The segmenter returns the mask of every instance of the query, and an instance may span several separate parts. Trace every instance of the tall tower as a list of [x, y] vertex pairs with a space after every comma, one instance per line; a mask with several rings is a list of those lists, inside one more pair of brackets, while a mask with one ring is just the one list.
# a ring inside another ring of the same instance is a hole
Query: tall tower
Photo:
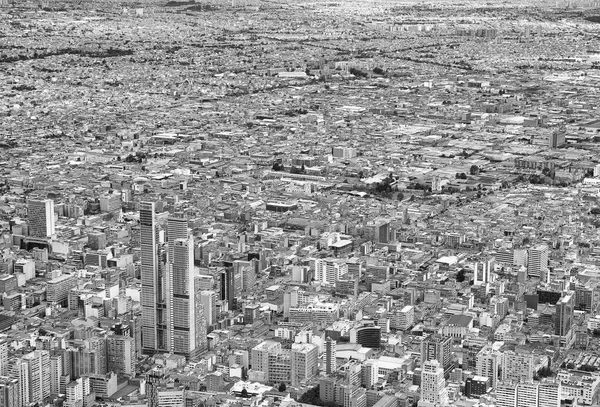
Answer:
[[572, 291], [568, 291], [564, 293], [556, 304], [555, 331], [555, 335], [565, 336], [567, 335], [573, 323], [574, 315], [574, 310], [575, 300], [574, 302], [575, 293]]
[[189, 358], [194, 356], [199, 341], [197, 328], [199, 315], [197, 315], [196, 298], [193, 275], [194, 265], [194, 246], [193, 237], [189, 234], [187, 220], [179, 215], [168, 217], [167, 229], [169, 281], [168, 300], [168, 306], [170, 318], [169, 330], [172, 341], [171, 346], [174, 353], [183, 355]]
[[157, 228], [155, 217], [155, 204], [150, 202], [140, 202], [140, 237], [141, 259], [141, 277], [142, 339], [143, 352], [151, 354], [162, 351], [169, 351], [168, 313], [166, 308], [164, 268], [160, 265]]
[[329, 375], [333, 373], [337, 370], [336, 361], [336, 342], [329, 337], [328, 336], [325, 343], [325, 347], [326, 355], [325, 362], [326, 374]]
[[437, 406], [443, 406], [448, 404], [448, 395], [444, 377], [444, 370], [437, 360], [431, 360], [424, 363], [423, 366], [421, 382], [421, 400], [431, 403]]
[[44, 200], [30, 200], [28, 203], [28, 214], [30, 235], [34, 237], [50, 237], [55, 233], [54, 210], [54, 201], [50, 199]]
[[189, 358], [193, 357], [196, 347], [196, 312], [194, 286], [194, 279], [192, 278], [193, 264], [193, 237], [185, 239], [178, 239], [173, 242], [169, 242], [169, 251], [172, 251], [173, 257], [170, 262], [170, 291], [168, 296], [170, 304], [172, 318], [170, 327], [172, 340], [172, 348], [174, 353], [184, 355]]
[[234, 272], [233, 267], [227, 267], [221, 271], [220, 276], [221, 279], [220, 284], [220, 299], [226, 301], [230, 310], [234, 308]]

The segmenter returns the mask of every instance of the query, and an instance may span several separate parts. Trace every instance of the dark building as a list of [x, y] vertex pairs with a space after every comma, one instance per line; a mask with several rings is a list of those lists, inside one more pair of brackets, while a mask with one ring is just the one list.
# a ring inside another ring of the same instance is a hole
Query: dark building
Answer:
[[467, 378], [465, 385], [465, 393], [466, 397], [477, 397], [486, 394], [490, 388], [490, 381], [488, 377], [474, 376], [476, 377], [471, 377]]
[[351, 342], [356, 343], [368, 348], [379, 349], [381, 345], [381, 327], [373, 324], [375, 323], [365, 323], [364, 325], [358, 328], [353, 329], [354, 333], [356, 335], [355, 339], [352, 331], [351, 332]]
[[146, 392], [148, 403], [147, 402], [148, 407], [159, 407], [158, 393], [158, 389], [162, 380], [163, 380], [164, 376], [161, 371], [157, 370], [153, 370], [146, 375]]
[[524, 294], [524, 299], [527, 305], [527, 308], [537, 310], [539, 299], [539, 298], [538, 294]]
[[226, 266], [220, 273], [220, 299], [227, 302], [228, 306], [230, 310], [234, 309], [234, 270], [232, 266]]
[[541, 304], [553, 304], [553, 305], [557, 303], [561, 297], [562, 293], [561, 292], [548, 290], [539, 289], [537, 290], [538, 298], [538, 303]]

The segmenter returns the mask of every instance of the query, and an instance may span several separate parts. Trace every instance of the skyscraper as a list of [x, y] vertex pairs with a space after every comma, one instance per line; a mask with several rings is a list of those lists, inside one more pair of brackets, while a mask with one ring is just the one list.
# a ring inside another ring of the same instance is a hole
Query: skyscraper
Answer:
[[155, 219], [155, 204], [150, 202], [141, 202], [140, 207], [140, 237], [141, 259], [141, 278], [142, 338], [142, 347], [144, 352], [151, 354], [162, 351], [170, 351], [169, 341], [168, 318], [164, 269], [160, 263], [157, 230]]
[[436, 406], [443, 406], [448, 404], [448, 394], [444, 377], [444, 370], [436, 359], [424, 362], [423, 367], [421, 381], [421, 400], [432, 404]]
[[54, 201], [50, 199], [44, 200], [29, 200], [28, 205], [29, 235], [35, 237], [50, 237], [55, 233], [54, 210]]
[[196, 331], [196, 297], [194, 291], [194, 280], [192, 276], [193, 266], [193, 239], [191, 236], [186, 239], [178, 239], [173, 242], [169, 242], [169, 249], [173, 256], [170, 260], [170, 287], [168, 295], [169, 299], [172, 318], [170, 327], [172, 340], [172, 349], [174, 353], [184, 355], [188, 358], [193, 357], [197, 346]]
[[575, 296], [573, 291], [568, 291], [564, 293], [556, 304], [555, 325], [555, 335], [566, 336], [573, 325]]
[[234, 276], [233, 267], [227, 267], [222, 269], [220, 273], [220, 299], [227, 302], [228, 306], [230, 310], [234, 308]]
[[333, 373], [337, 370], [336, 361], [336, 342], [329, 337], [327, 337], [325, 344], [325, 350], [326, 354], [325, 361], [325, 366], [326, 374], [329, 375]]

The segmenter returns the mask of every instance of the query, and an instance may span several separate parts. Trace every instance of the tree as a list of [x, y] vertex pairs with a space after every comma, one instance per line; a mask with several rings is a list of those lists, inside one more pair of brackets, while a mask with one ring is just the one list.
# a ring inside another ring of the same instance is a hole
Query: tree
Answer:
[[248, 398], [248, 392], [246, 388], [243, 388], [241, 392], [241, 397], [246, 398]]
[[554, 373], [549, 366], [546, 366], [537, 371], [537, 376], [540, 378], [545, 378], [550, 377], [554, 375]]
[[285, 392], [287, 387], [286, 388], [286, 384], [283, 382], [281, 382], [278, 387], [278, 391], [281, 392]]
[[273, 170], [276, 171], [283, 171], [284, 168], [283, 165], [278, 162], [275, 162], [272, 167]]
[[465, 269], [460, 269], [456, 276], [456, 281], [460, 283], [465, 281], [465, 277], [466, 271]]
[[479, 167], [476, 165], [472, 165], [470, 168], [469, 173], [470, 171], [470, 175], [479, 175], [480, 171]]

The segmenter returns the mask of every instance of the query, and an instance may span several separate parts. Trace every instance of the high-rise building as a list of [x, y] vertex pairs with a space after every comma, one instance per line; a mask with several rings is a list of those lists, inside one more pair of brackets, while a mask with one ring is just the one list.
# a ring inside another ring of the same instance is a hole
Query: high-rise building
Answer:
[[135, 349], [134, 338], [128, 336], [116, 335], [111, 335], [106, 338], [107, 352], [107, 370], [120, 374], [127, 375], [135, 375]]
[[172, 316], [170, 319], [172, 325], [170, 327], [172, 342], [172, 349], [174, 353], [184, 355], [188, 358], [195, 356], [197, 346], [196, 331], [196, 296], [194, 291], [193, 266], [193, 239], [190, 235], [187, 239], [181, 238], [169, 243], [169, 252], [171, 252], [173, 257], [169, 259], [170, 271], [170, 281], [168, 297]]
[[0, 376], [0, 406], [5, 407], [21, 407], [19, 383], [18, 379], [12, 379], [6, 376]]
[[44, 237], [50, 237], [55, 234], [54, 207], [54, 201], [50, 199], [44, 200], [29, 200], [28, 206], [29, 232], [30, 236], [43, 238]]
[[296, 343], [292, 345], [291, 356], [291, 385], [298, 386], [304, 380], [314, 377], [318, 372], [318, 359], [319, 351], [317, 346], [313, 344], [300, 344]]
[[479, 285], [491, 282], [492, 274], [494, 270], [495, 264], [495, 256], [491, 256], [486, 258], [482, 259], [474, 264], [474, 285]]
[[51, 394], [60, 394], [60, 379], [63, 374], [63, 358], [61, 354], [50, 355], [50, 390]]
[[328, 376], [333, 373], [337, 370], [336, 359], [336, 351], [337, 343], [328, 336], [325, 343], [325, 371]]
[[207, 326], [212, 326], [216, 321], [217, 316], [216, 313], [216, 309], [217, 295], [215, 291], [209, 290], [200, 291], [200, 301], [203, 309], [203, 313], [206, 321]]
[[568, 291], [563, 293], [560, 299], [556, 303], [555, 326], [555, 334], [561, 336], [566, 336], [571, 328], [573, 321], [574, 317], [575, 295], [573, 291]]
[[525, 354], [512, 351], [506, 351], [503, 353], [502, 362], [501, 377], [502, 381], [528, 381], [533, 379], [534, 369], [534, 356], [530, 353]]
[[84, 405], [84, 396], [90, 393], [90, 379], [87, 377], [83, 377], [69, 383], [66, 387], [66, 400], [63, 407], [79, 407]]
[[529, 248], [528, 255], [528, 259], [527, 272], [529, 277], [541, 278], [542, 270], [547, 269], [548, 265], [548, 259], [549, 249], [547, 245], [542, 244]]
[[160, 407], [159, 402], [159, 398], [158, 394], [160, 385], [164, 377], [164, 375], [160, 369], [154, 369], [146, 374], [146, 383], [145, 390], [148, 402], [147, 403], [147, 407]]
[[434, 334], [422, 340], [421, 345], [421, 362], [423, 366], [425, 362], [436, 359], [444, 370], [446, 376], [448, 376], [453, 367], [452, 356], [452, 337], [445, 337], [438, 334]]
[[229, 309], [234, 309], [235, 304], [234, 303], [235, 298], [234, 293], [234, 272], [233, 267], [227, 267], [222, 269], [220, 273], [220, 300], [226, 301]]
[[348, 266], [346, 262], [338, 261], [340, 260], [329, 258], [324, 259], [315, 259], [315, 279], [317, 282], [331, 285], [335, 285], [336, 281], [342, 276], [348, 272]]
[[28, 405], [31, 403], [38, 403], [43, 404], [50, 395], [50, 362], [49, 353], [45, 351], [36, 350], [12, 361], [12, 365], [9, 371], [11, 379], [15, 379], [19, 381], [20, 391], [20, 397], [22, 405]]
[[8, 340], [5, 338], [0, 338], [0, 376], [4, 376], [8, 374]]
[[476, 372], [478, 376], [485, 377], [490, 380], [490, 385], [495, 388], [498, 382], [502, 360], [502, 353], [492, 347], [493, 346], [487, 345], [476, 355]]
[[437, 360], [430, 360], [425, 362], [424, 361], [421, 376], [421, 400], [432, 404], [436, 406], [442, 406], [447, 405], [449, 400], [444, 375], [444, 370], [441, 365]]
[[168, 313], [166, 299], [166, 283], [164, 273], [164, 268], [161, 264], [159, 256], [159, 242], [155, 217], [155, 204], [150, 202], [140, 202], [140, 234], [141, 278], [142, 338], [142, 347], [144, 352], [151, 354], [163, 351], [171, 351], [168, 325]]
[[379, 364], [377, 359], [369, 359], [362, 364], [361, 371], [361, 377], [362, 381], [361, 383], [364, 387], [368, 389], [376, 383], [377, 383], [379, 378], [378, 375], [379, 368]]

